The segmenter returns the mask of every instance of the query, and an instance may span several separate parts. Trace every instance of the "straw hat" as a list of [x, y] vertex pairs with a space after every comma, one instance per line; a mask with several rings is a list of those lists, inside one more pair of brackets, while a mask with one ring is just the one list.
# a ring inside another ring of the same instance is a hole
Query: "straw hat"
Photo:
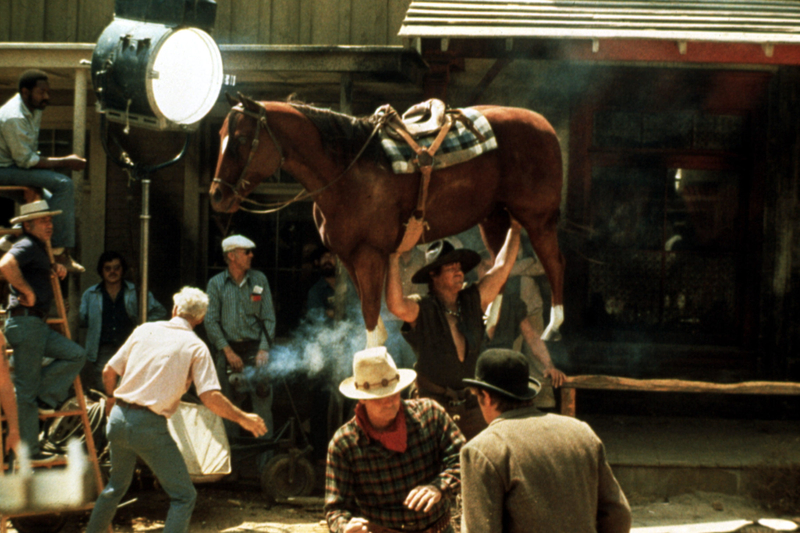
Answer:
[[541, 389], [541, 384], [538, 380], [529, 377], [529, 368], [528, 361], [522, 353], [513, 350], [500, 348], [486, 350], [479, 357], [476, 364], [475, 379], [463, 379], [463, 384], [492, 391], [511, 398], [522, 401], [532, 399], [537, 396]]
[[353, 376], [342, 381], [339, 387], [340, 392], [347, 397], [353, 399], [378, 399], [393, 395], [412, 384], [416, 378], [416, 371], [408, 369], [397, 369], [395, 363], [385, 347], [367, 348], [354, 354], [353, 367]]
[[450, 241], [446, 240], [441, 240], [433, 243], [428, 247], [425, 255], [426, 265], [418, 270], [412, 277], [411, 281], [416, 284], [425, 283], [429, 283], [431, 280], [430, 274], [441, 266], [452, 263], [460, 262], [462, 272], [466, 274], [481, 262], [481, 256], [476, 252], [471, 250], [462, 248], [456, 249]]
[[40, 200], [24, 204], [20, 208], [20, 215], [10, 220], [11, 225], [39, 218], [58, 215], [63, 212], [60, 210], [55, 210], [51, 211], [46, 200]]

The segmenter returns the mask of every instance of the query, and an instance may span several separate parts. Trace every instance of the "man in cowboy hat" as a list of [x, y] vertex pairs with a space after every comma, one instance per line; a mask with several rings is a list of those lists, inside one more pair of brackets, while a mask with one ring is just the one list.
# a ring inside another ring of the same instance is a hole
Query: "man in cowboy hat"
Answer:
[[[273, 401], [272, 390], [267, 379], [266, 368], [269, 361], [270, 344], [275, 334], [276, 321], [270, 288], [266, 277], [261, 271], [251, 269], [255, 242], [241, 235], [233, 235], [224, 239], [221, 244], [227, 269], [210, 279], [207, 286], [209, 301], [208, 311], [205, 320], [205, 329], [210, 342], [216, 350], [215, 363], [223, 394], [238, 407], [242, 407], [243, 401], [249, 396], [252, 410], [263, 418], [271, 435], [273, 431], [272, 405]], [[245, 383], [242, 379], [244, 367], [254, 369], [252, 383]], [[238, 435], [238, 426], [226, 421], [226, 429], [230, 437]]]
[[[50, 278], [51, 266], [47, 246], [53, 233], [53, 217], [62, 211], [51, 211], [45, 199], [21, 206], [21, 215], [12, 219], [11, 223], [22, 223], [24, 234], [0, 260], [0, 271], [11, 286], [8, 311], [9, 316], [5, 326], [6, 337], [13, 348], [15, 364], [14, 381], [18, 405], [21, 440], [27, 444], [35, 461], [42, 462], [59, 459], [55, 456], [45, 457], [40, 450], [38, 439], [39, 429], [38, 410], [51, 411], [66, 399], [70, 385], [83, 367], [86, 355], [82, 347], [50, 328], [46, 322], [54, 296]], [[66, 276], [66, 267], [56, 262], [52, 267], [61, 280]], [[42, 367], [44, 357], [55, 359], [52, 363]]]
[[480, 355], [476, 367], [475, 378], [463, 380], [471, 389], [489, 426], [461, 449], [463, 511], [462, 532], [469, 533], [568, 531], [572, 533], [627, 533], [632, 525], [628, 503], [606, 460], [603, 444], [588, 425], [573, 418], [540, 412], [532, 404], [542, 385], [529, 375], [528, 361], [522, 353], [506, 349], [491, 349]]
[[520, 224], [512, 218], [510, 227], [504, 244], [497, 256], [493, 268], [476, 284], [464, 288], [464, 275], [480, 263], [480, 255], [472, 250], [456, 249], [447, 241], [439, 241], [432, 244], [426, 254], [426, 265], [416, 272], [412, 279], [413, 283], [429, 283], [429, 294], [424, 297], [403, 295], [398, 252], [390, 255], [386, 294], [387, 308], [405, 323], [400, 331], [416, 353], [417, 386], [420, 396], [433, 398], [443, 405], [454, 418], [468, 440], [486, 426], [474, 399], [462, 383], [462, 379], [473, 376], [484, 335], [483, 314], [505, 284], [512, 268], [520, 246]]
[[458, 453], [465, 440], [456, 426], [440, 405], [428, 399], [402, 400], [399, 394], [415, 380], [416, 372], [408, 369], [398, 369], [384, 346], [356, 352], [353, 363], [353, 376], [344, 380], [339, 388], [344, 396], [358, 400], [355, 417], [338, 430], [329, 444], [326, 480], [325, 512], [329, 529], [335, 533], [395, 533], [400, 530], [430, 533], [452, 533], [449, 504], [460, 487]]
[[55, 226], [52, 242], [55, 259], [67, 266], [69, 271], [81, 273], [85, 271], [84, 267], [73, 260], [67, 251], [75, 246], [75, 217], [74, 184], [71, 178], [54, 170], [59, 168], [74, 171], [82, 171], [87, 163], [84, 158], [74, 154], [62, 157], [47, 157], [38, 154], [38, 140], [43, 111], [50, 102], [48, 74], [40, 70], [26, 70], [20, 77], [18, 83], [18, 93], [0, 108], [0, 185], [14, 185], [45, 188], [44, 197], [54, 209], [63, 211], [63, 215]]

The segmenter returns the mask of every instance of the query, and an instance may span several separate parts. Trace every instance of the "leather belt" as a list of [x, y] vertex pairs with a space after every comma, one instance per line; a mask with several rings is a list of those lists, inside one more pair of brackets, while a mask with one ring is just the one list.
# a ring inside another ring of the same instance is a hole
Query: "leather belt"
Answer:
[[13, 308], [8, 311], [9, 315], [13, 317], [20, 316], [33, 316], [39, 318], [43, 320], [46, 319], [47, 313], [43, 311], [34, 308], [24, 307], [20, 307]]
[[417, 385], [421, 392], [440, 396], [444, 398], [444, 407], [457, 407], [462, 406], [467, 409], [477, 408], [477, 398], [472, 395], [469, 388], [458, 389], [454, 389], [447, 387], [443, 387], [432, 382], [424, 376], [417, 374]]
[[441, 533], [449, 527], [451, 523], [451, 518], [448, 510], [439, 519], [427, 528], [422, 530], [405, 530], [407, 529], [398, 530], [386, 527], [370, 522], [368, 525], [368, 529], [373, 533]]
[[149, 410], [149, 408], [145, 406], [139, 405], [141, 404], [130, 403], [118, 398], [115, 399], [115, 404], [120, 406], [135, 410]]

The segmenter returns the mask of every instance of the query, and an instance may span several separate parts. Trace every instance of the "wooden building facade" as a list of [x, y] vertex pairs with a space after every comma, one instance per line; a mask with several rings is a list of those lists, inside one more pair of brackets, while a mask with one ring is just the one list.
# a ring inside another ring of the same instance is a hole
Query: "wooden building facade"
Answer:
[[[798, 179], [800, 152], [800, 5], [787, 1], [730, 1], [522, 0], [500, 3], [482, 0], [219, 0], [214, 37], [221, 46], [226, 73], [237, 77], [231, 89], [262, 99], [283, 99], [294, 92], [305, 101], [360, 116], [387, 102], [400, 111], [424, 98], [439, 97], [455, 107], [483, 104], [513, 105], [538, 110], [552, 122], [562, 142], [565, 175], [561, 242], [567, 261], [565, 341], [552, 347], [558, 363], [569, 372], [732, 381], [755, 379], [800, 380], [797, 315], [800, 266]], [[103, 248], [122, 250], [134, 265], [138, 262], [140, 187], [105, 157], [86, 64], [96, 38], [113, 16], [113, 0], [11, 0], [0, 3], [0, 98], [13, 96], [17, 74], [29, 66], [48, 70], [54, 90], [53, 106], [45, 114], [45, 127], [54, 136], [88, 155], [88, 170], [73, 176], [80, 189], [80, 258], [90, 269]], [[215, 167], [219, 128], [228, 107], [222, 98], [191, 141], [186, 159], [153, 177], [150, 274], [153, 290], [163, 303], [183, 284], [201, 285], [223, 265], [218, 246], [224, 232], [245, 231], [259, 244], [257, 267], [268, 272], [281, 316], [298, 317], [312, 276], [307, 253], [318, 241], [307, 203], [268, 217], [240, 213], [232, 218], [211, 214], [205, 194]], [[182, 141], [174, 133], [130, 137], [137, 156], [152, 163], [175, 153]], [[299, 189], [288, 175], [259, 189], [261, 199], [286, 199]], [[72, 292], [73, 297], [99, 278], [87, 273]], [[295, 319], [279, 324], [285, 334]]]

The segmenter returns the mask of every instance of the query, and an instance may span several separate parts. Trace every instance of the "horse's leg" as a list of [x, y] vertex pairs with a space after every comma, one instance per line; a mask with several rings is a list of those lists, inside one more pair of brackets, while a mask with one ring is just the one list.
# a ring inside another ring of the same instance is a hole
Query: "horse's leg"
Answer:
[[389, 337], [380, 315], [380, 310], [385, 276], [388, 258], [382, 253], [367, 245], [360, 245], [351, 257], [352, 263], [352, 274], [357, 285], [362, 308], [362, 312], [367, 330], [367, 348], [371, 347], [382, 346]]
[[502, 208], [495, 208], [479, 225], [481, 236], [485, 246], [490, 253], [493, 261], [494, 260], [504, 244], [507, 233], [510, 226], [510, 221], [508, 213]]
[[543, 266], [551, 287], [552, 297], [552, 303], [549, 324], [540, 337], [544, 340], [559, 340], [560, 336], [558, 330], [564, 320], [563, 297], [563, 288], [565, 261], [560, 251], [557, 236], [557, 224], [559, 215], [556, 211], [548, 217], [543, 224], [539, 223], [534, 219], [520, 219], [520, 223], [524, 226], [529, 236], [532, 246]]

